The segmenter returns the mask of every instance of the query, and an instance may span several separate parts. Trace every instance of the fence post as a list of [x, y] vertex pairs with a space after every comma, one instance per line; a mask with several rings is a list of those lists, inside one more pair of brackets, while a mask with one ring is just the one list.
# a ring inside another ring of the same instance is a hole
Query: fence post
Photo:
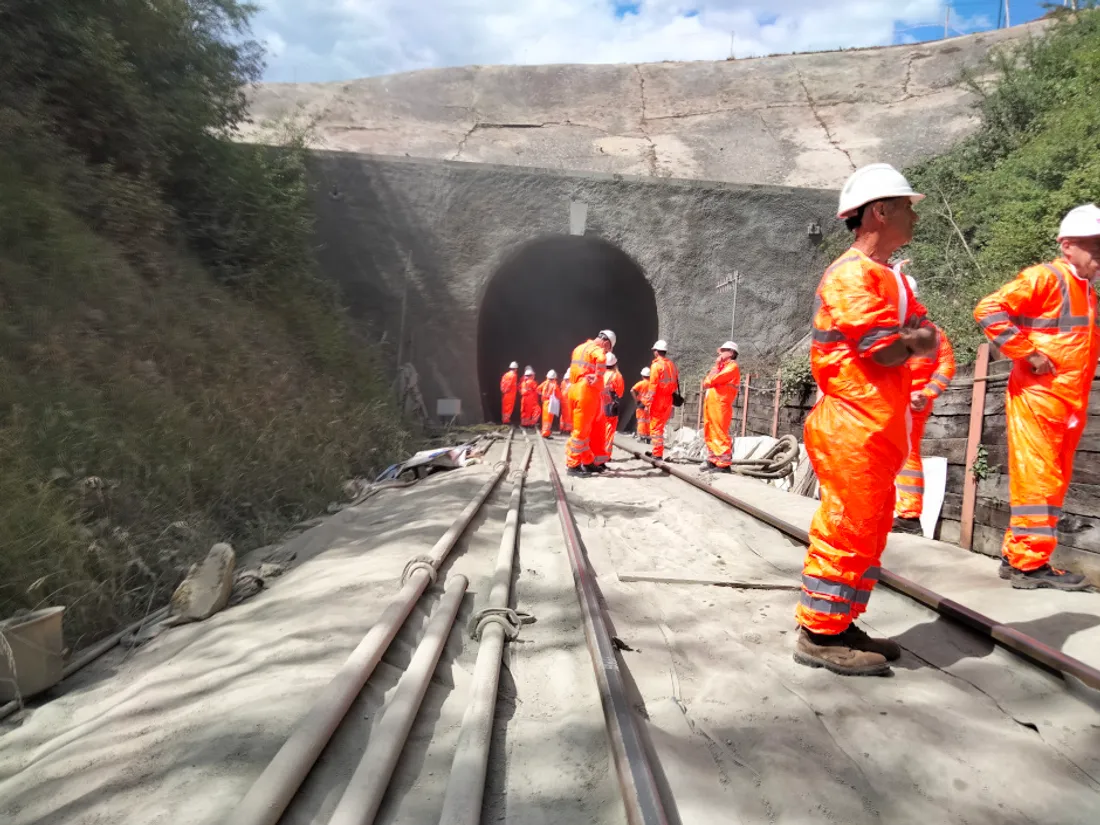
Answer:
[[697, 430], [702, 429], [703, 423], [704, 407], [705, 395], [706, 391], [703, 385], [703, 380], [700, 383], [700, 389], [698, 399]]
[[990, 353], [988, 343], [983, 343], [978, 348], [974, 371], [969, 426], [967, 439], [965, 469], [959, 545], [968, 550], [972, 548], [975, 510], [977, 481], [972, 472], [976, 461], [982, 435], [986, 389], [987, 382], [983, 379], [987, 378]]
[[749, 405], [749, 395], [751, 387], [751, 374], [746, 374], [744, 378], [743, 403], [741, 436], [746, 438], [747, 430], [748, 415]]
[[778, 437], [778, 429], [780, 405], [782, 382], [781, 384], [781, 372], [777, 371], [776, 378], [772, 427], [771, 435], [774, 439]]

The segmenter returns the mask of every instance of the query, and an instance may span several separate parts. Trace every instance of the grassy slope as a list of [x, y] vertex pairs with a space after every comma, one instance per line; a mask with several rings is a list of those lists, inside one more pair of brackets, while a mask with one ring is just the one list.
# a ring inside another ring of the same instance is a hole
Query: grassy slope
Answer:
[[48, 604], [68, 604], [67, 634], [70, 645], [142, 613], [151, 599], [163, 600], [191, 561], [201, 557], [214, 541], [229, 540], [241, 551], [268, 543], [294, 522], [339, 497], [342, 484], [352, 474], [381, 468], [403, 451], [406, 438], [367, 357], [356, 351], [341, 321], [314, 290], [291, 286], [259, 303], [215, 283], [188, 253], [147, 240], [138, 255], [95, 231], [68, 207], [58, 187], [26, 173], [18, 155], [0, 147], [0, 615]]

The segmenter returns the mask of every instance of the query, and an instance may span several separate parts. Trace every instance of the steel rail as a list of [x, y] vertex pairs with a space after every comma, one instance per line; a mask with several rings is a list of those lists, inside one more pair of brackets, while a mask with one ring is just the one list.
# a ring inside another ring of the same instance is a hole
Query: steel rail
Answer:
[[626, 689], [613, 644], [599, 600], [597, 586], [587, 559], [587, 553], [572, 515], [561, 479], [547, 445], [543, 440], [543, 457], [556, 495], [558, 511], [582, 613], [586, 641], [592, 660], [614, 761], [629, 825], [667, 825], [668, 821]]
[[[1100, 690], [1100, 671], [1095, 668], [1036, 639], [951, 599], [945, 597], [909, 579], [882, 568], [879, 581], [884, 585], [930, 608], [945, 617], [965, 626], [997, 643], [1033, 664], [1060, 674], [1071, 676], [1091, 689]], [[617, 448], [699, 489], [765, 523], [805, 545], [809, 545], [809, 536], [807, 531], [711, 485], [668, 463], [616, 442]]]

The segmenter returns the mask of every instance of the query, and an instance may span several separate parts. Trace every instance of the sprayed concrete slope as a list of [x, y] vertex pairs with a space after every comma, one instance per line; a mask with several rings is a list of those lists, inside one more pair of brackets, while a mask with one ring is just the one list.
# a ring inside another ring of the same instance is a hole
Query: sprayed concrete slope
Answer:
[[903, 166], [942, 152], [975, 127], [974, 97], [960, 81], [963, 71], [978, 66], [993, 46], [1018, 42], [1043, 24], [1029, 25], [917, 45], [727, 61], [623, 65], [481, 66], [429, 70], [324, 84], [262, 83], [252, 91], [252, 123], [242, 132], [245, 140], [263, 142], [271, 136], [264, 122], [289, 114], [315, 116], [322, 149], [530, 167], [804, 187], [838, 188], [853, 166], [883, 160]]

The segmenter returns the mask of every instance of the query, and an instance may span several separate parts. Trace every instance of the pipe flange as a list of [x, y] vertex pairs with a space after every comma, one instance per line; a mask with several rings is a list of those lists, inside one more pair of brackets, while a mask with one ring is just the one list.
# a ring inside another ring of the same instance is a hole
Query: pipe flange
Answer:
[[467, 630], [472, 639], [480, 641], [486, 627], [494, 623], [498, 624], [503, 628], [506, 639], [512, 641], [518, 638], [522, 625], [532, 623], [536, 620], [532, 615], [509, 608], [486, 607], [472, 615], [467, 624]]
[[408, 581], [412, 574], [418, 570], [424, 570], [428, 573], [430, 584], [434, 584], [437, 579], [437, 572], [432, 557], [425, 555], [412, 558], [405, 566], [401, 578], [401, 585], [404, 586]]

